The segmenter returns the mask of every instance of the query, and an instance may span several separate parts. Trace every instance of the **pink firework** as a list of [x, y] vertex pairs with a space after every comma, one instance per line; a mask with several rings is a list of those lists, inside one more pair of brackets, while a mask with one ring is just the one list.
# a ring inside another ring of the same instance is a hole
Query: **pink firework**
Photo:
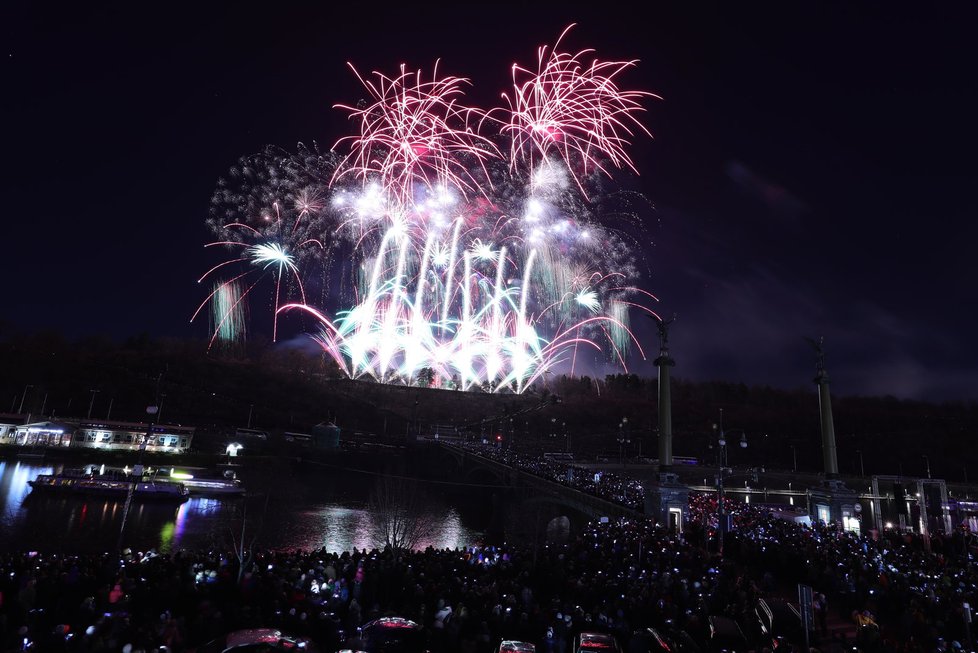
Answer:
[[581, 178], [598, 169], [608, 175], [607, 162], [617, 168], [628, 167], [637, 173], [625, 149], [636, 130], [651, 135], [634, 114], [645, 110], [639, 103], [645, 98], [658, 96], [648, 92], [621, 90], [616, 82], [616, 77], [637, 62], [601, 62], [595, 58], [588, 67], [581, 61], [594, 51], [583, 50], [575, 54], [569, 54], [556, 50], [573, 25], [566, 28], [548, 56], [546, 46], [539, 47], [537, 68], [535, 72], [514, 64], [512, 70], [514, 88], [513, 96], [502, 94], [509, 107], [508, 123], [502, 127], [511, 137], [510, 165], [513, 169], [528, 164], [531, 168], [554, 153], [563, 160], [579, 188], [585, 192]]
[[341, 138], [336, 144], [347, 142], [352, 150], [334, 176], [334, 182], [348, 174], [365, 181], [378, 179], [389, 196], [404, 204], [413, 203], [417, 183], [428, 189], [442, 185], [469, 192], [485, 193], [482, 180], [473, 178], [470, 163], [476, 162], [480, 168], [488, 158], [500, 158], [498, 151], [490, 140], [479, 135], [473, 126], [485, 115], [481, 110], [463, 106], [456, 101], [463, 95], [462, 87], [469, 83], [467, 79], [450, 76], [439, 79], [437, 62], [431, 80], [426, 82], [420, 72], [410, 73], [403, 64], [400, 75], [394, 79], [375, 71], [376, 82], [366, 79], [350, 64], [351, 68], [372, 96], [373, 103], [362, 109], [340, 104], [335, 106], [349, 112], [349, 117], [360, 122], [360, 135]]

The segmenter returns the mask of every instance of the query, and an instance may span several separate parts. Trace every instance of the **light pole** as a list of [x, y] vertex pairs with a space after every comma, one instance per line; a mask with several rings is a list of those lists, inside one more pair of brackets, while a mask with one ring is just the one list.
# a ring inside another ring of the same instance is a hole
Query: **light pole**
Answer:
[[123, 540], [127, 520], [137, 485], [141, 479], [143, 474], [143, 466], [142, 464], [143, 454], [153, 433], [154, 423], [155, 417], [158, 412], [158, 406], [154, 404], [146, 407], [146, 412], [148, 416], [146, 433], [139, 444], [137, 461], [130, 475], [130, 481], [124, 505], [117, 547], [120, 550], [122, 550]]
[[931, 473], [931, 469], [929, 459], [930, 458], [926, 455], [922, 455], [923, 460], [924, 459], [926, 466], [926, 470], [927, 478], [930, 479], [932, 478]]
[[623, 417], [619, 425], [619, 436], [618, 440], [619, 446], [619, 457], [620, 467], [624, 467], [624, 457], [623, 453], [625, 444], [631, 442], [626, 436], [626, 431], [628, 423], [628, 417]]
[[91, 416], [94, 404], [95, 396], [100, 390], [95, 389], [90, 390], [91, 394], [91, 398], [87, 416], [87, 419], [91, 419]]
[[23, 410], [23, 407], [26, 396], [28, 390], [34, 387], [32, 384], [25, 385], [18, 409], [18, 414], [22, 414]]
[[[722, 556], [724, 535], [726, 530], [726, 517], [724, 505], [724, 479], [731, 471], [727, 466], [727, 442], [722, 422], [722, 410], [721, 408], [719, 425], [714, 424], [714, 430], [719, 430], [718, 443], [718, 454], [719, 462], [716, 480], [718, 505], [717, 509], [718, 521], [718, 550]], [[740, 447], [746, 449], [748, 445], [745, 432], [741, 429], [734, 429], [741, 432]]]

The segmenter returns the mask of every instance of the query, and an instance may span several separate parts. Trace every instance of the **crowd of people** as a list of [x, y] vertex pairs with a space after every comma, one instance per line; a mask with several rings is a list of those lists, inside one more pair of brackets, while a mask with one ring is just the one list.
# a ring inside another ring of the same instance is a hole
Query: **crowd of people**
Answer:
[[389, 549], [332, 553], [325, 551], [258, 551], [244, 566], [231, 552], [126, 553], [119, 555], [8, 554], [0, 558], [3, 576], [0, 626], [5, 650], [128, 651], [181, 650], [195, 647], [236, 629], [266, 626], [315, 640], [325, 651], [356, 645], [357, 627], [379, 616], [398, 615], [425, 626], [432, 650], [488, 653], [503, 638], [535, 642], [540, 650], [567, 653], [574, 634], [584, 629], [610, 632], [626, 645], [634, 629], [650, 626], [685, 628], [697, 637], [706, 637], [706, 615], [715, 613], [744, 614], [758, 593], [739, 565], [722, 562], [644, 519], [592, 525], [569, 544], [535, 549], [516, 547], [398, 552]]
[[[856, 626], [883, 621], [880, 639], [890, 637], [893, 642], [933, 642], [936, 651], [942, 646], [951, 649], [970, 638], [967, 613], [978, 598], [978, 571], [973, 562], [978, 553], [978, 538], [962, 525], [949, 534], [920, 535], [893, 529], [859, 535], [830, 526], [807, 527], [772, 514], [770, 510], [725, 499], [725, 512], [731, 516], [732, 528], [724, 543], [726, 556], [758, 569], [776, 570], [781, 582], [804, 583], [817, 588], [824, 604], [831, 595], [844, 614], [849, 614]], [[640, 511], [642, 488], [638, 482], [607, 472], [597, 479], [568, 462], [551, 461], [482, 443], [465, 445], [478, 454]], [[691, 530], [685, 535], [688, 542], [713, 542], [714, 551], [718, 551], [718, 502], [715, 494], [695, 494], [690, 497]]]
[[623, 476], [604, 472], [593, 472], [576, 465], [571, 461], [557, 459], [534, 453], [521, 452], [516, 449], [502, 447], [490, 442], [460, 442], [455, 445], [487, 458], [549, 480], [563, 484], [576, 490], [602, 498], [640, 512], [644, 511], [644, 491], [641, 482]]
[[[735, 526], [720, 543], [712, 521], [717, 507], [715, 495], [692, 495], [690, 502], [691, 519], [684, 533], [674, 533], [644, 518], [593, 523], [560, 545], [484, 547], [446, 550], [260, 551], [157, 551], [72, 555], [42, 552], [0, 553], [0, 635], [4, 651], [185, 651], [238, 629], [272, 626], [292, 635], [308, 637], [326, 651], [358, 647], [358, 628], [376, 617], [397, 615], [421, 624], [432, 652], [490, 653], [502, 638], [529, 641], [546, 653], [569, 653], [575, 633], [593, 630], [614, 634], [626, 652], [637, 650], [636, 631], [649, 627], [686, 632], [695, 641], [707, 641], [711, 614], [736, 619], [750, 638], [758, 635], [755, 611], [759, 597], [783, 595], [798, 582], [814, 587], [820, 651], [843, 645], [825, 633], [828, 609], [851, 616], [852, 625], [878, 634], [859, 643], [889, 653], [970, 649], [966, 605], [977, 599], [976, 538], [965, 530], [929, 538], [893, 531], [859, 536], [828, 525], [807, 526], [776, 517], [763, 508], [728, 502]], [[599, 481], [569, 472], [567, 463], [489, 448], [484, 455], [612, 500], [635, 502], [635, 487], [609, 474]]]

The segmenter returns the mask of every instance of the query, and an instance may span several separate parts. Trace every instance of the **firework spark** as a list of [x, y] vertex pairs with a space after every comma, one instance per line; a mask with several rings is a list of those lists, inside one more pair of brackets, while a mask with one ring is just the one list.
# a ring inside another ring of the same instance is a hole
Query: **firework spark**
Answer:
[[360, 121], [360, 134], [341, 138], [336, 145], [349, 144], [352, 151], [338, 173], [338, 178], [351, 175], [362, 180], [378, 178], [386, 193], [402, 203], [410, 203], [419, 184], [426, 189], [451, 187], [470, 192], [482, 192], [481, 180], [469, 169], [468, 163], [482, 164], [486, 159], [500, 157], [491, 139], [480, 136], [472, 126], [485, 115], [479, 109], [462, 106], [458, 102], [469, 80], [451, 76], [439, 78], [437, 63], [431, 79], [426, 81], [421, 72], [411, 73], [402, 64], [400, 75], [392, 78], [375, 71], [376, 82], [365, 78], [350, 64], [351, 69], [371, 95], [373, 102], [363, 109], [340, 104], [336, 106], [349, 112], [349, 118]]
[[512, 68], [514, 92], [502, 95], [508, 105], [508, 123], [502, 128], [510, 137], [510, 160], [512, 166], [534, 165], [555, 155], [560, 157], [581, 191], [585, 192], [583, 177], [596, 170], [609, 174], [607, 166], [635, 168], [625, 149], [637, 131], [650, 135], [635, 115], [643, 110], [641, 103], [646, 98], [659, 96], [643, 91], [627, 91], [619, 88], [616, 78], [637, 62], [602, 62], [595, 58], [588, 66], [583, 61], [594, 52], [586, 49], [570, 55], [556, 49], [573, 25], [570, 25], [563, 33], [552, 51], [545, 46], [539, 49], [536, 71], [514, 64]]

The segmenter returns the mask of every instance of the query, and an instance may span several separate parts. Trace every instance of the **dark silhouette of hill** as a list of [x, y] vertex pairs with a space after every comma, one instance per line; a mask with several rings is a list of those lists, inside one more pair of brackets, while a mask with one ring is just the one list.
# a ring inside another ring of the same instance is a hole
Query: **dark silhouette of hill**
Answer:
[[[162, 422], [196, 425], [202, 432], [225, 433], [248, 424], [263, 430], [308, 432], [318, 422], [335, 421], [347, 437], [401, 439], [418, 432], [464, 433], [553, 451], [570, 447], [584, 455], [655, 457], [657, 444], [657, 381], [630, 375], [613, 375], [600, 379], [553, 376], [521, 396], [389, 385], [345, 379], [321, 356], [303, 350], [258, 344], [234, 354], [207, 353], [204, 342], [135, 337], [121, 343], [95, 337], [71, 342], [54, 333], [23, 335], [0, 333], [0, 412], [65, 417], [97, 417], [137, 421], [146, 420], [146, 405], [160, 405]], [[817, 470], [822, 467], [818, 401], [814, 384], [788, 390], [726, 382], [694, 383], [679, 379], [672, 383], [674, 454], [713, 461], [721, 410], [733, 464], [786, 469]], [[841, 472], [858, 474], [861, 450], [865, 473], [924, 475], [927, 455], [933, 476], [957, 480], [968, 474], [978, 478], [973, 438], [978, 432], [978, 402], [927, 403], [893, 397], [832, 397]], [[736, 446], [744, 432], [749, 447]]]

